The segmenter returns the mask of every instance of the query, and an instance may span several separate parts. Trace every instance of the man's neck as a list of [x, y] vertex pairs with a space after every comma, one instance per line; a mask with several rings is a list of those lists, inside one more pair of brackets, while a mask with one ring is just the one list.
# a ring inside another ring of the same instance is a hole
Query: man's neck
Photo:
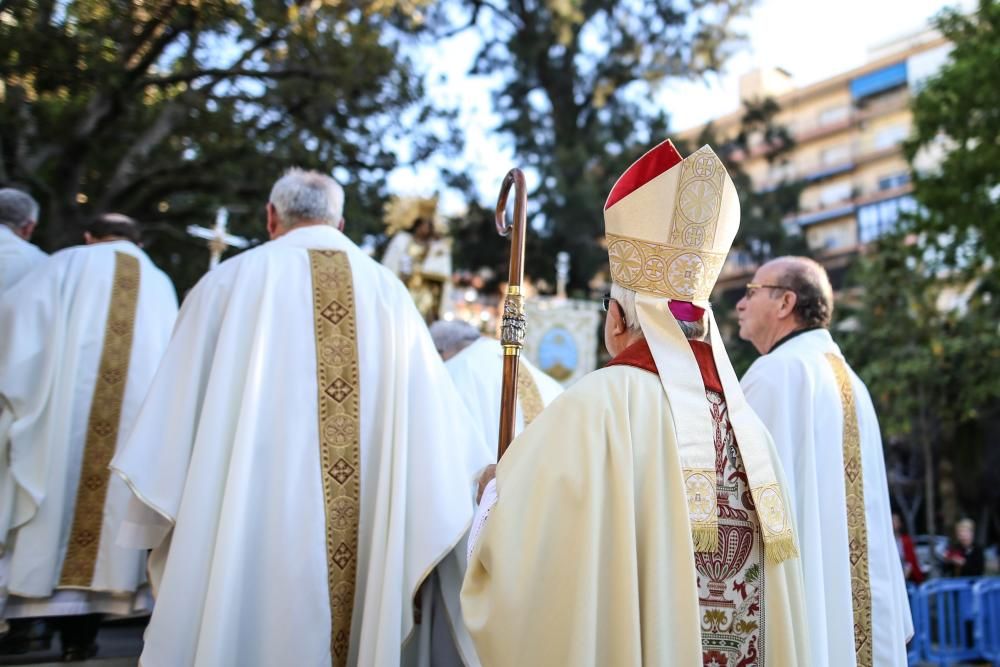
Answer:
[[131, 240], [123, 236], [110, 235], [102, 237], [93, 239], [90, 243], [90, 245], [104, 243], [123, 241], [131, 242]]
[[765, 354], [772, 352], [779, 347], [790, 340], [798, 336], [821, 328], [817, 326], [809, 326], [799, 325], [785, 332], [785, 334], [778, 337], [773, 341]]

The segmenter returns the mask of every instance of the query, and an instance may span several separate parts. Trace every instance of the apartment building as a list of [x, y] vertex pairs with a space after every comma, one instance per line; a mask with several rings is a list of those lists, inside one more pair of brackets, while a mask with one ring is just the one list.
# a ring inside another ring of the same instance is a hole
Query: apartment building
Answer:
[[[790, 132], [796, 144], [781, 161], [770, 161], [761, 137], [750, 137], [749, 154], [738, 157], [757, 189], [764, 190], [789, 180], [801, 180], [804, 184], [797, 213], [781, 221], [790, 233], [803, 234], [811, 250], [833, 271], [844, 268], [861, 247], [893, 227], [901, 212], [914, 208], [909, 169], [901, 148], [911, 129], [910, 101], [921, 82], [941, 67], [951, 46], [939, 33], [927, 30], [892, 40], [871, 50], [866, 65], [806, 86], [796, 86], [789, 73], [780, 69], [754, 70], [740, 78], [740, 100], [774, 99], [780, 108], [776, 121]], [[721, 275], [719, 288], [725, 291], [737, 288], [755, 268], [748, 259], [734, 254]], [[737, 134], [743, 110], [736, 110], [712, 122], [722, 139]], [[702, 127], [681, 132], [681, 138], [694, 139]]]

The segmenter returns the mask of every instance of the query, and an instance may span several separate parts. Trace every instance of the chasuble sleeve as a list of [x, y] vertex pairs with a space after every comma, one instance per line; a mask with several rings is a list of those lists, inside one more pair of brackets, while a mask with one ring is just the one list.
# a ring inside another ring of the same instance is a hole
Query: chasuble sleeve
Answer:
[[220, 294], [218, 289], [204, 289], [197, 285], [182, 305], [172, 337], [130, 434], [111, 462], [111, 469], [126, 481], [135, 498], [129, 507], [118, 537], [120, 545], [137, 548], [156, 548], [165, 538], [177, 516], [213, 361], [219, 330]]
[[605, 665], [675, 664], [700, 665], [700, 646], [681, 638], [697, 636], [697, 595], [694, 585], [693, 549], [684, 506], [682, 482], [669, 408], [655, 375], [624, 367], [601, 370], [581, 380], [547, 407], [514, 441], [497, 468], [498, 499], [474, 548], [462, 592], [463, 615], [484, 665]]
[[803, 396], [812, 395], [804, 389], [810, 381], [806, 370], [800, 362], [795, 359], [767, 355], [755, 361], [740, 382], [748, 403], [761, 420], [771, 435], [776, 451], [787, 477], [787, 495], [796, 500], [796, 507], [802, 507], [802, 495], [811, 492], [802, 485], [815, 474], [812, 458], [813, 438], [810, 426], [813, 422], [811, 401], [804, 400]]
[[30, 411], [40, 409], [40, 404], [47, 392], [54, 366], [58, 361], [58, 350], [51, 348], [51, 338], [60, 310], [59, 278], [62, 274], [55, 263], [46, 263], [41, 270], [36, 270], [0, 297], [0, 393], [17, 419], [23, 419]]

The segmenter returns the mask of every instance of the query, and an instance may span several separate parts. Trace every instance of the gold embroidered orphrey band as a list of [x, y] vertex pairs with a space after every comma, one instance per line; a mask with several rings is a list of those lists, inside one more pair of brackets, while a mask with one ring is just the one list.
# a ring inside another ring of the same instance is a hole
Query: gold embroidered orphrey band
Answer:
[[519, 363], [519, 367], [517, 377], [517, 393], [524, 420], [524, 426], [527, 427], [540, 413], [544, 407], [544, 403], [537, 385], [535, 381], [527, 367]]
[[360, 393], [354, 298], [350, 263], [345, 253], [336, 251], [309, 250], [313, 288], [314, 325], [316, 346], [320, 461], [325, 505], [329, 600], [331, 615], [330, 648], [334, 667], [347, 665], [356, 580], [360, 502]]
[[672, 299], [691, 301], [707, 300], [724, 263], [727, 253], [719, 253], [693, 248], [684, 248], [608, 233], [606, 239], [608, 244], [609, 262], [613, 280], [623, 287]]
[[836, 354], [826, 353], [826, 357], [834, 372], [839, 388], [843, 410], [843, 449], [849, 553], [851, 568], [851, 579], [856, 659], [858, 667], [871, 667], [873, 662], [871, 593], [869, 575], [868, 552], [860, 436], [855, 405], [855, 400], [845, 362]]
[[140, 279], [139, 259], [126, 253], [116, 252], [113, 282], [99, 367], [89, 415], [73, 520], [58, 587], [89, 588], [92, 584], [100, 540], [107, 491], [110, 475], [109, 464], [115, 452], [119, 430], [121, 410], [129, 368]]

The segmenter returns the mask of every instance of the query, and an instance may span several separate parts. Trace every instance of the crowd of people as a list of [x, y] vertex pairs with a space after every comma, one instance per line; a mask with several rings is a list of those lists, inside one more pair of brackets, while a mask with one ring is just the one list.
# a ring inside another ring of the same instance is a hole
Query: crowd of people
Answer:
[[[344, 236], [343, 189], [327, 175], [292, 168], [275, 183], [265, 206], [269, 242], [235, 256], [204, 276], [179, 305], [169, 281], [141, 249], [138, 222], [117, 214], [100, 215], [87, 227], [84, 244], [46, 256], [28, 242], [40, 212], [29, 195], [0, 189], [0, 545], [0, 617], [9, 625], [0, 652], [26, 651], [48, 638], [38, 619], [59, 630], [67, 660], [92, 657], [101, 619], [151, 611], [140, 662], [147, 667], [191, 665], [551, 665], [904, 666], [912, 628], [902, 565], [911, 549], [894, 534], [878, 421], [867, 390], [829, 333], [834, 295], [824, 268], [808, 258], [782, 257], [760, 266], [737, 306], [740, 333], [761, 355], [741, 380], [729, 361], [709, 299], [741, 220], [737, 192], [720, 160], [708, 145], [685, 158], [665, 140], [621, 174], [603, 210], [611, 276], [603, 338], [612, 362], [565, 389], [523, 360], [518, 375], [517, 436], [504, 458], [496, 460], [502, 360], [507, 351], [466, 324], [435, 321], [451, 266], [436, 267], [434, 220], [421, 206], [400, 207], [395, 227], [406, 232], [383, 267]], [[957, 567], [975, 567], [976, 553], [967, 543], [951, 557]]]

